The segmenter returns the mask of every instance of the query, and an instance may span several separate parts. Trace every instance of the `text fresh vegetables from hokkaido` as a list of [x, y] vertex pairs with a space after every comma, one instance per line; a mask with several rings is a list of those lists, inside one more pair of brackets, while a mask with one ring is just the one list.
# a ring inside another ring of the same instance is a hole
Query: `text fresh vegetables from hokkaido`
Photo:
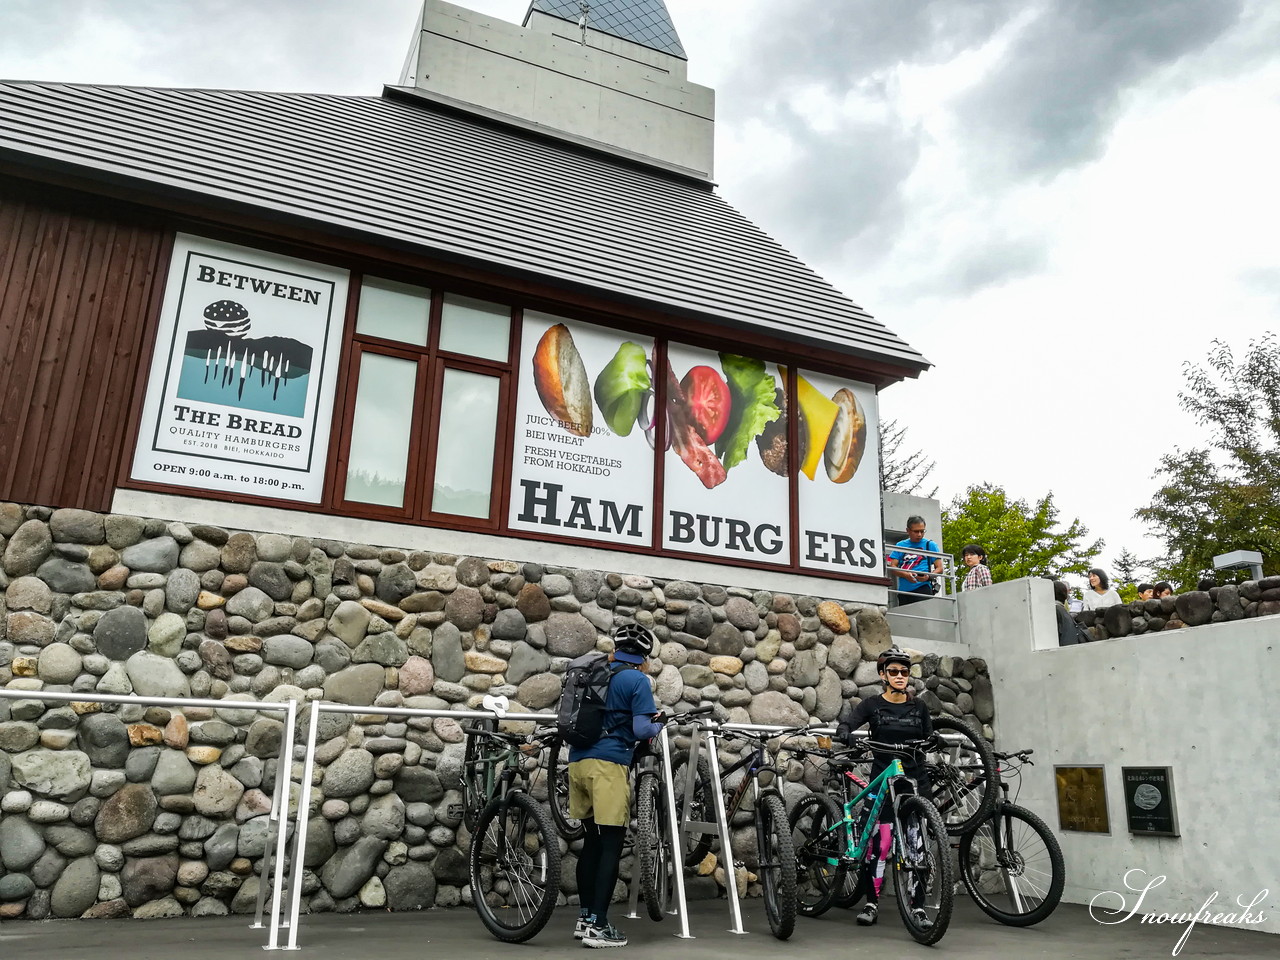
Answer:
[[636, 422], [646, 395], [652, 385], [644, 349], [629, 340], [620, 345], [616, 354], [596, 378], [594, 386], [595, 400], [610, 430], [617, 436], [628, 436]]
[[726, 379], [731, 402], [727, 424], [716, 443], [716, 451], [727, 471], [745, 459], [749, 444], [763, 432], [768, 424], [779, 419], [782, 415], [777, 402], [778, 386], [774, 377], [765, 371], [765, 362], [722, 352], [719, 356]]

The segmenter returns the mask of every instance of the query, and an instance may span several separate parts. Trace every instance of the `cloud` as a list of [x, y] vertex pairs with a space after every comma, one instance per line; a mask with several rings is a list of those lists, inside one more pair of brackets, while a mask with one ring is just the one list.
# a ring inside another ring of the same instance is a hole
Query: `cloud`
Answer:
[[127, 84], [223, 87], [229, 74], [245, 79], [238, 88], [377, 95], [382, 83], [396, 82], [421, 4], [419, 0], [391, 0], [363, 5], [357, 15], [350, 0], [273, 0], [269, 4], [231, 0], [184, 3], [171, 0], [5, 0], [5, 30], [0, 32], [0, 76], [10, 79]]
[[1002, 156], [1005, 173], [1015, 177], [1052, 176], [1060, 171], [1099, 158], [1105, 147], [1107, 136], [1121, 111], [1124, 92], [1161, 68], [1210, 45], [1239, 20], [1244, 7], [1241, 0], [1149, 0], [1145, 2], [1116, 2], [1112, 0], [1058, 0], [1047, 5], [1019, 31], [994, 69], [960, 99], [955, 110], [963, 128], [969, 131], [985, 162]]
[[[1030, 221], [1021, 205], [1025, 193], [1100, 158], [1125, 106], [1127, 93], [1169, 65], [1211, 46], [1241, 20], [1242, 0], [1044, 0], [1036, 5], [1002, 0], [921, 0], [914, 2], [796, 0], [772, 7], [740, 44], [737, 67], [722, 84], [735, 95], [721, 100], [720, 124], [730, 130], [759, 125], [755, 140], [763, 146], [771, 135], [788, 150], [787, 163], [770, 166], [751, 151], [721, 157], [720, 172], [747, 213], [826, 273], [899, 274], [877, 285], [901, 287], [906, 275], [916, 296], [965, 295], [1045, 268], [1055, 220]], [[942, 223], [967, 223], [965, 230], [938, 230]]]

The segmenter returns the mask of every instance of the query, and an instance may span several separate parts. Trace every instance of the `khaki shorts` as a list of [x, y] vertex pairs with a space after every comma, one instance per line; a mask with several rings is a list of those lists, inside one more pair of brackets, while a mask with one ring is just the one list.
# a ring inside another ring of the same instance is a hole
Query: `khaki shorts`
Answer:
[[569, 779], [569, 816], [575, 819], [593, 818], [598, 825], [628, 826], [630, 791], [628, 779], [628, 768], [621, 764], [594, 758], [572, 762], [568, 767]]

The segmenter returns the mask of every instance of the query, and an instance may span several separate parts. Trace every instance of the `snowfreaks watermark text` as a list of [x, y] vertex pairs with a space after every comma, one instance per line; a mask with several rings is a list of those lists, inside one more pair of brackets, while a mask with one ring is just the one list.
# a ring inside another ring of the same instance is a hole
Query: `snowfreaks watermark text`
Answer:
[[[1269, 889], [1264, 889], [1246, 903], [1247, 894], [1236, 896], [1237, 910], [1215, 911], [1211, 909], [1219, 897], [1219, 892], [1214, 891], [1194, 913], [1170, 913], [1140, 912], [1144, 900], [1149, 892], [1167, 881], [1164, 875], [1151, 877], [1144, 882], [1145, 871], [1133, 868], [1124, 875], [1124, 886], [1137, 895], [1130, 907], [1126, 895], [1118, 891], [1106, 891], [1095, 896], [1089, 903], [1089, 915], [1097, 922], [1108, 925], [1122, 923], [1136, 916], [1140, 923], [1165, 924], [1187, 924], [1186, 928], [1172, 950], [1172, 955], [1177, 957], [1197, 923], [1202, 921], [1214, 924], [1239, 924], [1254, 925], [1264, 922], [1267, 918], [1261, 911], [1252, 909], [1269, 897]], [[1106, 904], [1098, 904], [1104, 898], [1116, 898], [1120, 905], [1114, 910], [1108, 910]]]

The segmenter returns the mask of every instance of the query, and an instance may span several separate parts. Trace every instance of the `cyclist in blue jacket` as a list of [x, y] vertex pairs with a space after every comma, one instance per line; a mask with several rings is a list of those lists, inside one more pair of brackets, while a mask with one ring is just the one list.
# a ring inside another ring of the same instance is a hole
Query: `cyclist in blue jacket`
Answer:
[[658, 735], [662, 725], [654, 721], [657, 711], [650, 684], [642, 669], [656, 646], [652, 633], [640, 624], [626, 623], [615, 629], [615, 649], [610, 658], [612, 674], [605, 703], [603, 736], [590, 747], [571, 747], [569, 769], [569, 815], [583, 822], [585, 835], [576, 870], [581, 912], [573, 935], [587, 947], [598, 948], [627, 946], [627, 937], [607, 920], [607, 912], [617, 880], [623, 844], [630, 815], [629, 771], [637, 743]]

